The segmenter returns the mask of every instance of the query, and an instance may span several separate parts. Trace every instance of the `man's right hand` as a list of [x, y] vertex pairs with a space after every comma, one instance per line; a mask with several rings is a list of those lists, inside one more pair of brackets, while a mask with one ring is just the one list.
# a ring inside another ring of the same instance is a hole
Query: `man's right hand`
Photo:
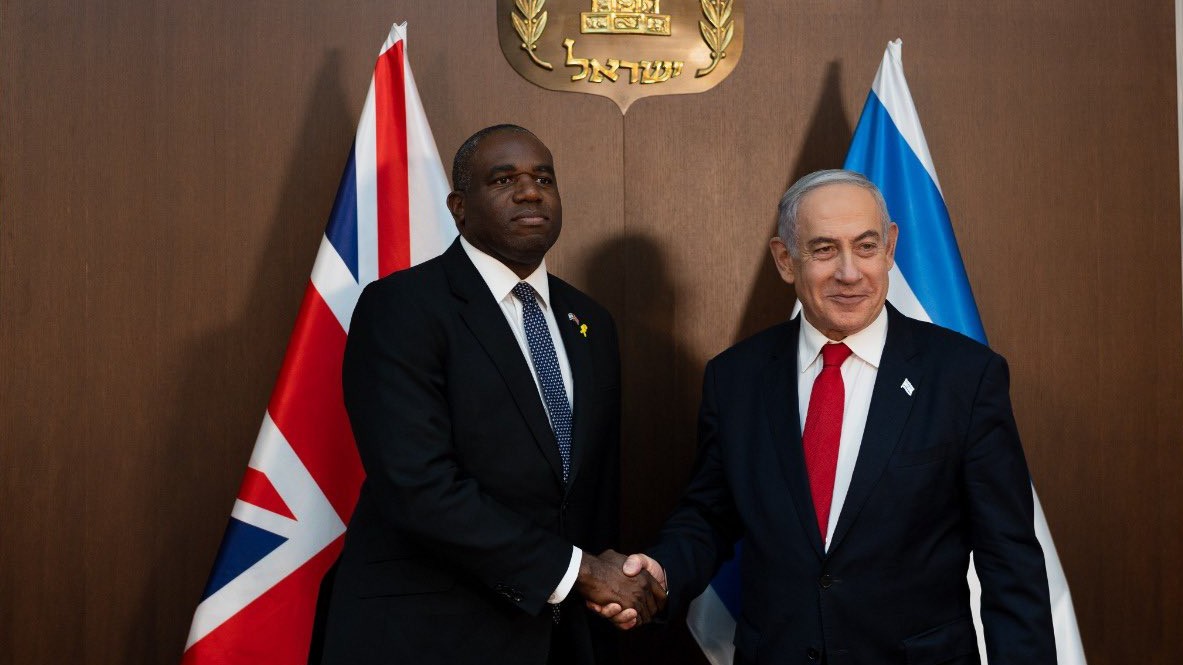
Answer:
[[611, 620], [621, 629], [627, 629], [650, 621], [665, 606], [664, 570], [660, 580], [643, 570], [644, 566], [640, 560], [630, 565], [631, 557], [627, 558], [622, 554], [613, 550], [607, 550], [598, 556], [583, 552], [575, 588], [585, 599], [589, 607]]
[[[661, 608], [664, 608], [666, 591], [668, 591], [668, 583], [664, 569], [657, 561], [643, 554], [633, 554], [624, 559], [620, 566], [622, 574], [633, 579], [638, 576], [651, 578], [661, 588]], [[620, 630], [627, 630], [649, 621], [653, 617], [645, 618], [635, 609], [613, 602], [607, 604], [597, 603], [588, 598], [587, 606], [605, 618], [611, 620]], [[610, 550], [603, 554], [614, 554], [613, 560], [619, 561], [622, 556]]]

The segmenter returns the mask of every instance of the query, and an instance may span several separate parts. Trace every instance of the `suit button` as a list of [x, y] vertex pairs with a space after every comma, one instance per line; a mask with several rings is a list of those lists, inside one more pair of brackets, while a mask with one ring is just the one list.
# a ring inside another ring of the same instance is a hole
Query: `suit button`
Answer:
[[819, 585], [824, 589], [829, 589], [832, 585], [832, 579], [830, 575], [826, 574], [821, 576], [819, 580]]
[[817, 648], [809, 647], [806, 652], [807, 657], [811, 660], [816, 660], [820, 658], [820, 652]]

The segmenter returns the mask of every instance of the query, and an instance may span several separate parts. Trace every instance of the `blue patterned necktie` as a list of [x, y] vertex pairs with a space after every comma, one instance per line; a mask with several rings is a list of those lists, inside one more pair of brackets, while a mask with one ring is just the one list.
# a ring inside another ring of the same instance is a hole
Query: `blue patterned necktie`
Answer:
[[519, 282], [512, 290], [513, 295], [522, 303], [524, 328], [534, 367], [541, 386], [545, 404], [557, 442], [562, 463], [563, 482], [567, 482], [570, 468], [572, 416], [554, 346], [546, 321], [537, 301], [535, 290], [527, 282]]

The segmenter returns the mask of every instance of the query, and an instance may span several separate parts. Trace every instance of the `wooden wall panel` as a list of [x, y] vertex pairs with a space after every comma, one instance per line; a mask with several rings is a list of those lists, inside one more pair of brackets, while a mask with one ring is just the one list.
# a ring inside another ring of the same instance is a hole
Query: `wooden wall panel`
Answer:
[[[929, 2], [748, 2], [744, 57], [731, 77], [706, 94], [642, 99], [623, 117], [607, 98], [542, 91], [513, 73], [497, 47], [495, 2], [299, 3], [15, 2], [0, 11], [0, 663], [164, 663], [177, 661], [273, 384], [360, 111], [376, 51], [391, 20], [410, 21], [409, 54], [445, 166], [459, 142], [478, 127], [508, 120], [534, 129], [555, 152], [566, 212], [564, 234], [549, 260], [552, 270], [592, 292], [617, 315], [625, 368], [625, 541], [631, 548], [646, 543], [681, 489], [693, 452], [694, 418], [703, 363], [732, 342], [785, 317], [793, 299], [766, 259], [776, 200], [792, 180], [810, 170], [839, 165], [887, 40], [904, 37], [904, 62], [990, 341], [1011, 360], [1014, 403], [1036, 481], [1074, 596], [1090, 661], [1168, 663], [1182, 650], [1183, 519], [1183, 349], [1173, 23], [1169, 6], [1087, 2], [960, 4]], [[694, 662], [684, 631], [629, 635], [634, 661]]]
[[[84, 175], [74, 168], [77, 143], [86, 128], [68, 95], [48, 95], [42, 84], [43, 70], [69, 71], [77, 62], [66, 50], [48, 48], [58, 40], [78, 41], [85, 30], [79, 25], [66, 25], [62, 2], [37, 8], [47, 21], [29, 26], [23, 35], [24, 49], [12, 48], [9, 27], [34, 10], [7, 10], [3, 18], [3, 60], [0, 159], [4, 160], [0, 183], [0, 379], [0, 498], [0, 645], [0, 662], [84, 661], [82, 605], [86, 599], [81, 570], [81, 516], [87, 506], [80, 461], [88, 440], [87, 423], [76, 415], [86, 401], [84, 357], [88, 325], [84, 237], [64, 233], [89, 203], [80, 186]], [[26, 58], [37, 58], [39, 69], [15, 66]], [[58, 118], [52, 133], [43, 125], [48, 117]], [[13, 103], [17, 98], [36, 103]]]

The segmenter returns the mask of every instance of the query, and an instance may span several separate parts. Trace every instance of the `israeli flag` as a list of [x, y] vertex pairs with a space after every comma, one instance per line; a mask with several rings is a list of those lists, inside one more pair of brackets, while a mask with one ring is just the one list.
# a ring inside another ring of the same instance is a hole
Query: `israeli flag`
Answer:
[[[867, 175], [882, 191], [891, 217], [901, 228], [891, 275], [888, 299], [905, 315], [956, 330], [982, 343], [987, 342], [949, 218], [933, 163], [903, 71], [901, 57], [902, 39], [889, 43], [858, 124], [843, 168]], [[732, 640], [739, 609], [739, 576], [736, 558], [726, 564], [704, 594], [692, 603], [688, 618], [689, 627], [712, 665], [731, 664], [734, 653]], [[1059, 665], [1086, 665], [1068, 585], [1037, 496], [1035, 496], [1035, 530], [1045, 555]], [[982, 664], [987, 663], [980, 613], [980, 585], [971, 560], [968, 576]]]

